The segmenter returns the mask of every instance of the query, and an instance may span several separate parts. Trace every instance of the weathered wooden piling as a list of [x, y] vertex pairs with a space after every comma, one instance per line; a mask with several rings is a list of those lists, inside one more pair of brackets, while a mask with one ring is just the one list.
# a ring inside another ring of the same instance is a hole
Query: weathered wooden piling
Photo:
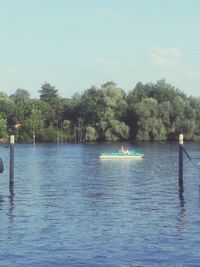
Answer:
[[180, 134], [179, 137], [179, 184], [180, 188], [183, 188], [183, 145], [184, 141], [183, 141], [184, 139], [183, 134]]
[[12, 135], [10, 137], [10, 184], [9, 182], [10, 187], [13, 187], [14, 183], [14, 149], [15, 137], [16, 136]]

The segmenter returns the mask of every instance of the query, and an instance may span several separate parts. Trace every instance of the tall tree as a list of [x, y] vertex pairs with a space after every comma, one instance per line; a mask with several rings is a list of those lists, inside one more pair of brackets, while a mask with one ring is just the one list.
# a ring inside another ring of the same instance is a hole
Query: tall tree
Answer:
[[20, 88], [16, 90], [15, 93], [10, 95], [10, 98], [17, 103], [23, 103], [30, 100], [30, 96], [29, 92], [25, 89]]
[[[107, 82], [101, 86], [101, 88], [92, 87], [83, 93], [81, 100], [81, 112], [83, 116], [85, 127], [90, 126], [94, 128], [98, 133], [98, 140], [112, 139], [111, 135], [113, 135], [113, 139], [118, 138], [120, 136], [119, 131], [115, 130], [120, 128], [117, 126], [122, 122], [127, 105], [125, 99], [125, 94], [123, 90], [117, 87], [115, 83], [111, 82]], [[114, 136], [118, 132], [119, 136], [118, 137]]]
[[49, 103], [51, 103], [55, 101], [55, 99], [58, 99], [58, 90], [54, 87], [56, 86], [51, 86], [49, 83], [45, 82], [41, 87], [41, 89], [39, 91], [40, 95], [40, 99], [43, 101], [45, 101]]

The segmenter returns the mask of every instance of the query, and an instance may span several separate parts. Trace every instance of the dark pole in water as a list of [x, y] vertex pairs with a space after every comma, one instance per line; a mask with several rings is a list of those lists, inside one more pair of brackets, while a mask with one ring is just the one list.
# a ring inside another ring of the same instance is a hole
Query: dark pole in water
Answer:
[[183, 134], [180, 134], [179, 137], [179, 186], [182, 190], [183, 188]]
[[14, 183], [14, 149], [15, 137], [16, 136], [12, 135], [10, 137], [10, 187], [13, 187]]

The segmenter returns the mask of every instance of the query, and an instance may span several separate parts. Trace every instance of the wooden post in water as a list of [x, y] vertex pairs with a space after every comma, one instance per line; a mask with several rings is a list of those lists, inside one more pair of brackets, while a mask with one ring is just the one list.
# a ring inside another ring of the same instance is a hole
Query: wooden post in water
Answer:
[[35, 127], [33, 130], [33, 146], [35, 146]]
[[183, 134], [180, 134], [179, 137], [179, 184], [180, 188], [183, 188], [183, 141], [184, 143], [183, 138], [184, 140]]
[[10, 137], [10, 187], [13, 187], [14, 183], [14, 149], [15, 137], [16, 136], [12, 135]]

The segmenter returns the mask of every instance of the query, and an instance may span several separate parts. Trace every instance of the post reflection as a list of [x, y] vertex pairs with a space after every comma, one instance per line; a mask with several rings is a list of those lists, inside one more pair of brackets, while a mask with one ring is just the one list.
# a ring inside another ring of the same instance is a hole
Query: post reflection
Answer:
[[185, 221], [186, 212], [185, 203], [184, 194], [184, 190], [183, 186], [180, 186], [179, 189], [179, 203], [180, 209], [179, 211], [177, 220], [178, 220], [177, 228], [179, 233], [180, 233], [180, 239], [184, 239], [183, 233], [184, 231], [186, 222]]
[[184, 188], [183, 187], [179, 187], [179, 193], [180, 207], [183, 208], [185, 203], [184, 198]]
[[0, 204], [4, 201], [3, 198], [2, 194], [1, 196], [0, 194]]
[[8, 217], [10, 222], [12, 222], [14, 218], [14, 214], [13, 213], [15, 205], [14, 204], [14, 189], [12, 184], [9, 189], [10, 193], [9, 198], [9, 202]]

